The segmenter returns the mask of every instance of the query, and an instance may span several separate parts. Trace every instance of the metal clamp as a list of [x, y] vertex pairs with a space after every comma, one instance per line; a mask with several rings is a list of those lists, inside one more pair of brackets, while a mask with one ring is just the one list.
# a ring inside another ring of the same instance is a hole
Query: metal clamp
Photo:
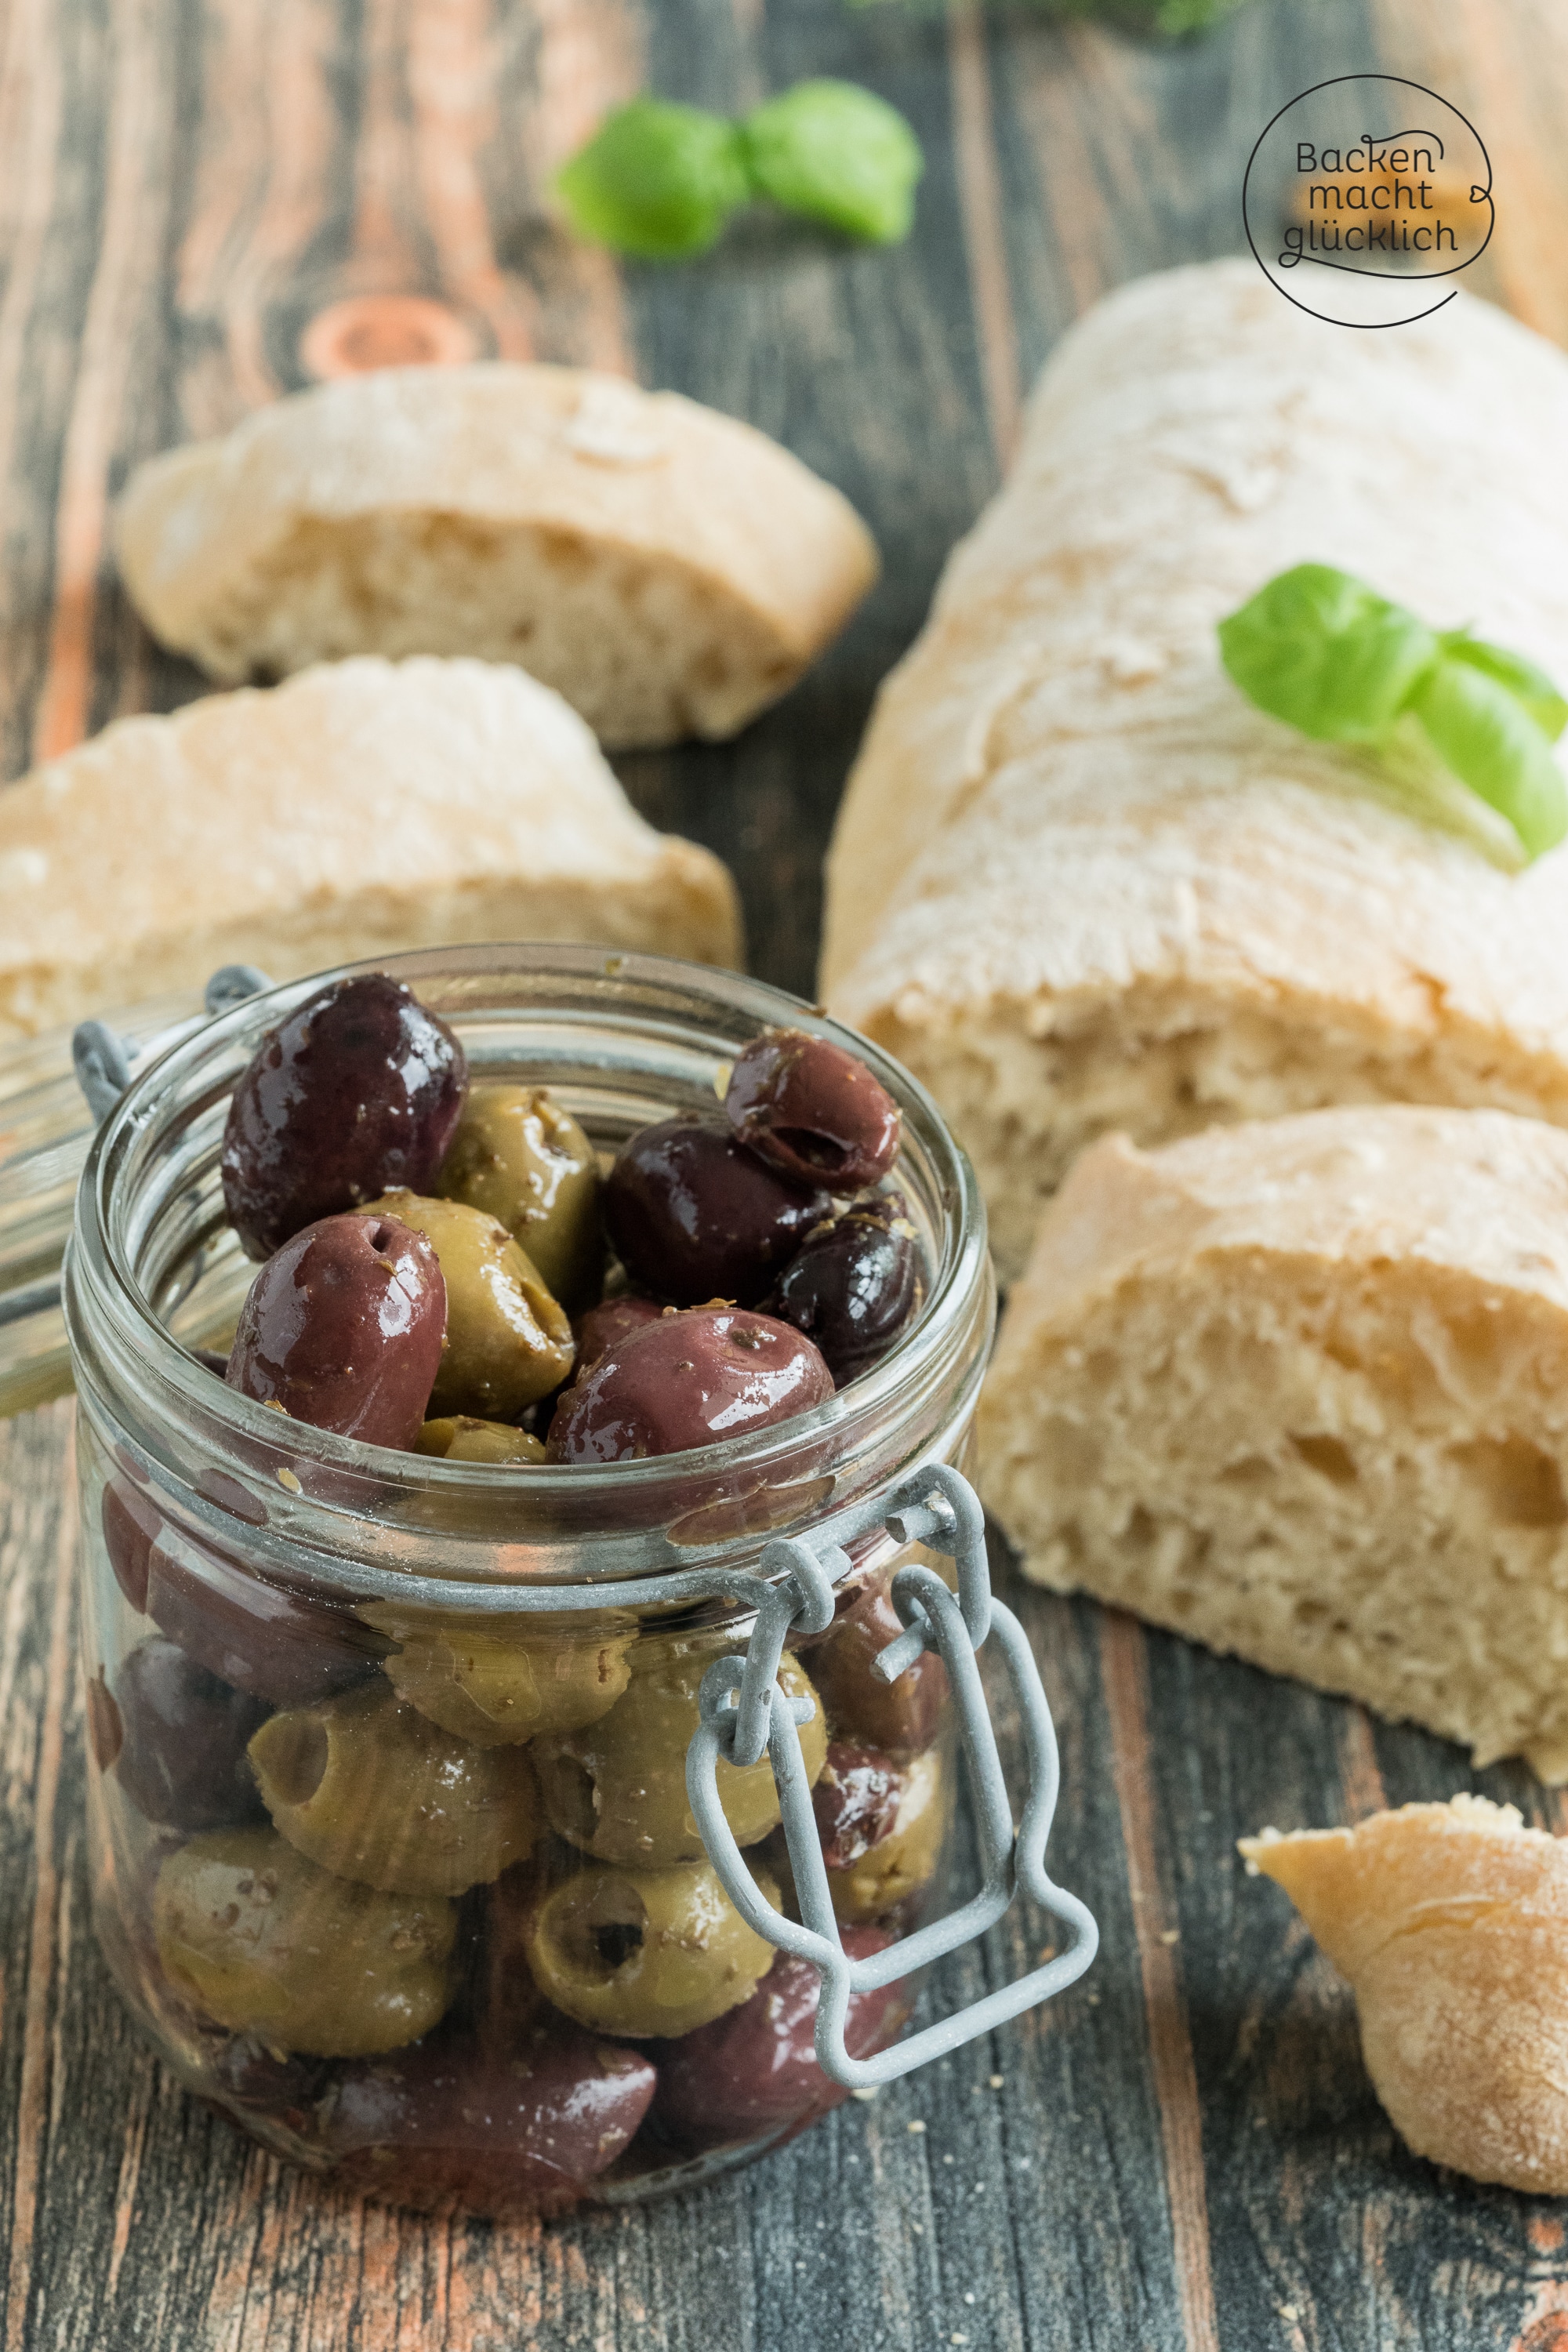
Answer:
[[[133, 1063], [200, 1025], [199, 1021], [188, 1022], [143, 1046], [119, 1034], [101, 1020], [89, 1019], [78, 1024], [72, 1034], [72, 1067], [96, 1125], [102, 1122], [131, 1082]], [[204, 992], [205, 1017], [213, 1018], [273, 986], [270, 977], [252, 964], [227, 964], [210, 977]]]
[[[880, 1511], [880, 1522], [900, 1543], [920, 1542], [958, 1562], [958, 1599], [931, 1570], [912, 1564], [896, 1572], [890, 1596], [906, 1633], [879, 1654], [872, 1671], [891, 1684], [929, 1648], [942, 1657], [951, 1679], [979, 1836], [984, 1883], [957, 1912], [858, 1962], [845, 1954], [817, 1835], [797, 1727], [812, 1714], [807, 1701], [788, 1699], [776, 1680], [784, 1639], [793, 1623], [816, 1633], [832, 1621], [835, 1585], [850, 1564], [838, 1546], [789, 1538], [766, 1548], [762, 1569], [783, 1576], [760, 1608], [745, 1655], [722, 1658], [703, 1677], [700, 1723], [687, 1755], [687, 1794], [708, 1855], [731, 1901], [759, 1936], [816, 1968], [823, 1981], [816, 2032], [816, 2059], [832, 2080], [849, 2088], [872, 2087], [897, 2079], [1048, 2000], [1084, 1974], [1098, 1950], [1098, 1927], [1085, 1905], [1052, 1882], [1044, 1861], [1059, 1785], [1059, 1759], [1050, 1712], [1027, 1639], [1016, 1616], [991, 1595], [981, 1504], [966, 1480], [950, 1466], [930, 1463], [903, 1481]], [[1028, 1975], [869, 2059], [852, 2058], [844, 2039], [850, 1998], [881, 1990], [983, 1934], [1007, 1911], [1019, 1886], [1069, 1934], [1066, 1949]], [[803, 1925], [789, 1920], [762, 1896], [725, 1818], [716, 1783], [720, 1758], [744, 1768], [766, 1750], [773, 1767]], [[1016, 1832], [975, 1655], [989, 1636], [999, 1641], [1024, 1724], [1029, 1792]]]

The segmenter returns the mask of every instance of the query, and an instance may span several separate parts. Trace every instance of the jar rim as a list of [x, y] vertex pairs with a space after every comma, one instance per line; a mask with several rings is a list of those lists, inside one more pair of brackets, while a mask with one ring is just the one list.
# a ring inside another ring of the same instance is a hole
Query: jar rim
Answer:
[[[154, 1413], [197, 1422], [222, 1451], [266, 1473], [269, 1516], [287, 1524], [297, 1494], [306, 1508], [328, 1507], [334, 1543], [374, 1493], [391, 1512], [424, 1497], [516, 1506], [520, 1516], [569, 1500], [577, 1519], [654, 1507], [693, 1481], [769, 1480], [816, 1460], [854, 1460], [857, 1441], [899, 1412], [900, 1397], [959, 1365], [953, 1337], [990, 1306], [984, 1209], [972, 1167], [928, 1092], [883, 1049], [795, 995], [742, 975], [639, 952], [527, 942], [461, 947], [366, 959], [268, 989], [174, 1042], [138, 1073], [96, 1133], [80, 1181], [66, 1283], [67, 1315], [83, 1400], [117, 1418], [101, 1392], [132, 1377], [152, 1393]], [[522, 992], [507, 1013], [556, 1018], [569, 1005], [584, 1036], [593, 1029], [595, 1003], [650, 1035], [695, 1038], [698, 1021], [721, 1017], [738, 1036], [783, 1024], [831, 1039], [862, 1057], [903, 1110], [906, 1148], [913, 1145], [947, 1208], [922, 1308], [879, 1363], [822, 1405], [773, 1426], [684, 1453], [614, 1465], [471, 1465], [395, 1451], [289, 1421], [217, 1381], [169, 1330], [135, 1263], [136, 1242], [147, 1238], [127, 1190], [153, 1171], [171, 1118], [212, 1119], [264, 1034], [319, 990], [344, 975], [382, 971], [405, 982], [460, 1030], [477, 1022], [503, 975]], [[734, 1549], [734, 1532], [710, 1544], [669, 1535], [683, 1517], [672, 1508], [664, 1515], [668, 1568]], [[748, 1533], [754, 1544], [788, 1531], [787, 1522]], [[333, 1507], [333, 1486], [348, 1489], [352, 1507]], [[537, 1577], [518, 1559], [509, 1573]], [[426, 1530], [426, 1549], [447, 1531]]]

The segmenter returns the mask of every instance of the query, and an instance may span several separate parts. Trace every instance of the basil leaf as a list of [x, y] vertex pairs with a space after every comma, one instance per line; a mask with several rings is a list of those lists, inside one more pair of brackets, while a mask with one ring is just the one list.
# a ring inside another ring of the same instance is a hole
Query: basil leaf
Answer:
[[639, 258], [673, 259], [701, 252], [713, 244], [731, 214], [746, 201], [750, 192], [739, 131], [733, 124], [702, 109], [640, 98], [609, 116], [597, 132], [558, 173], [553, 185], [579, 235]]
[[1258, 707], [1317, 740], [1376, 742], [1392, 726], [1419, 678], [1438, 659], [1437, 635], [1416, 617], [1342, 571], [1310, 562], [1279, 574], [1217, 627], [1222, 658], [1229, 677]]
[[1559, 693], [1551, 677], [1525, 657], [1509, 650], [1471, 637], [1466, 630], [1446, 633], [1439, 641], [1445, 656], [1469, 664], [1503, 686], [1529, 714], [1549, 740], [1555, 742], [1568, 722], [1568, 702]]
[[875, 93], [846, 81], [824, 79], [805, 81], [751, 112], [742, 126], [748, 165], [756, 189], [784, 207], [871, 242], [889, 244], [903, 240], [912, 224], [915, 189], [923, 171], [923, 152], [905, 118]]
[[1547, 737], [1509, 688], [1481, 667], [1453, 656], [1453, 649], [1417, 687], [1409, 706], [1445, 766], [1509, 821], [1530, 856], [1537, 856], [1568, 836], [1568, 784], [1554, 761]]

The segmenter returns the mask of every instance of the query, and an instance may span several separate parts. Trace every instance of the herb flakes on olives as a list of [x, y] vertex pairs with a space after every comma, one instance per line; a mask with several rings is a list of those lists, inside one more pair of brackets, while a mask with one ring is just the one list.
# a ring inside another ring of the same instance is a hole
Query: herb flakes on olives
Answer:
[[632, 1332], [593, 1364], [562, 1397], [551, 1427], [548, 1453], [554, 1462], [598, 1464], [676, 1453], [748, 1434], [824, 1403], [835, 1393], [831, 1375], [811, 1341], [776, 1319], [720, 1305], [668, 1315]]
[[839, 1388], [875, 1365], [903, 1330], [924, 1300], [923, 1262], [919, 1239], [898, 1196], [872, 1195], [812, 1231], [784, 1271], [766, 1306], [768, 1312], [805, 1333], [820, 1351]]
[[682, 1115], [659, 1121], [633, 1134], [620, 1150], [605, 1182], [604, 1209], [608, 1235], [634, 1286], [650, 1296], [686, 1307], [718, 1298], [754, 1307], [814, 1225], [830, 1212], [830, 1194], [810, 1180], [802, 1187], [756, 1159], [721, 1118]]

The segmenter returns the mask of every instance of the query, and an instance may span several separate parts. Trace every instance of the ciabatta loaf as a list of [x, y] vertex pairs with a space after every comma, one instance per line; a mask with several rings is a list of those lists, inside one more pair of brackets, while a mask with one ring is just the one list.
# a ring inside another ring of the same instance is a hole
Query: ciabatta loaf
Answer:
[[255, 414], [225, 438], [174, 450], [136, 471], [118, 511], [118, 558], [132, 599], [155, 634], [224, 681], [274, 676], [353, 653], [464, 655], [518, 664], [564, 695], [611, 747], [728, 736], [789, 687], [846, 620], [877, 573], [868, 532], [842, 496], [762, 432], [674, 394], [648, 394], [616, 377], [551, 366], [484, 363], [372, 373], [299, 394]]
[[1415, 1804], [1375, 1815], [1353, 1829], [1263, 1835], [1241, 1843], [1243, 1855], [1289, 1893], [1321, 1946], [1354, 1989], [1367, 2069], [1388, 2116], [1413, 2151], [1479, 2179], [1552, 2197], [1568, 2193], [1568, 1977], [1562, 1961], [1568, 1933], [1568, 1843], [1524, 1825], [1517, 1810], [1463, 1794], [1447, 1804]]
[[585, 725], [559, 697], [514, 668], [469, 661], [360, 659], [317, 668], [269, 693], [250, 689], [195, 702], [170, 717], [129, 718], [0, 794], [0, 1039], [201, 983], [218, 964], [248, 960], [280, 979], [403, 949], [494, 940], [595, 940], [729, 965], [741, 957], [736, 891], [725, 867], [705, 849], [654, 831], [630, 806]]
[[1309, 559], [1343, 566], [1444, 627], [1463, 624], [1530, 655], [1568, 686], [1568, 358], [1492, 308], [1462, 293], [1426, 320], [1384, 333], [1349, 333], [1297, 311], [1247, 258], [1182, 269], [1122, 289], [1071, 331], [1038, 385], [1014, 478], [949, 564], [927, 630], [884, 688], [839, 821], [830, 862], [824, 991], [833, 1011], [890, 1047], [931, 1087], [976, 1160], [1003, 1271], [1018, 1271], [1042, 1202], [1088, 1141], [1110, 1129], [1155, 1144], [1214, 1123], [1384, 1099], [1495, 1106], [1568, 1122], [1568, 850], [1510, 872], [1509, 839], [1479, 802], [1456, 788], [1437, 813], [1363, 752], [1309, 740], [1247, 703], [1219, 667], [1215, 624], [1282, 569]]
[[981, 1407], [984, 1492], [1035, 1581], [1089, 1592], [1198, 1640], [1465, 1742], [1481, 1762], [1521, 1751], [1544, 1778], [1568, 1780], [1568, 1133], [1506, 1114], [1382, 1106], [1215, 1129], [1147, 1155], [1111, 1137], [1086, 1151], [1044, 1216], [1026, 1274], [1010, 1300]]

